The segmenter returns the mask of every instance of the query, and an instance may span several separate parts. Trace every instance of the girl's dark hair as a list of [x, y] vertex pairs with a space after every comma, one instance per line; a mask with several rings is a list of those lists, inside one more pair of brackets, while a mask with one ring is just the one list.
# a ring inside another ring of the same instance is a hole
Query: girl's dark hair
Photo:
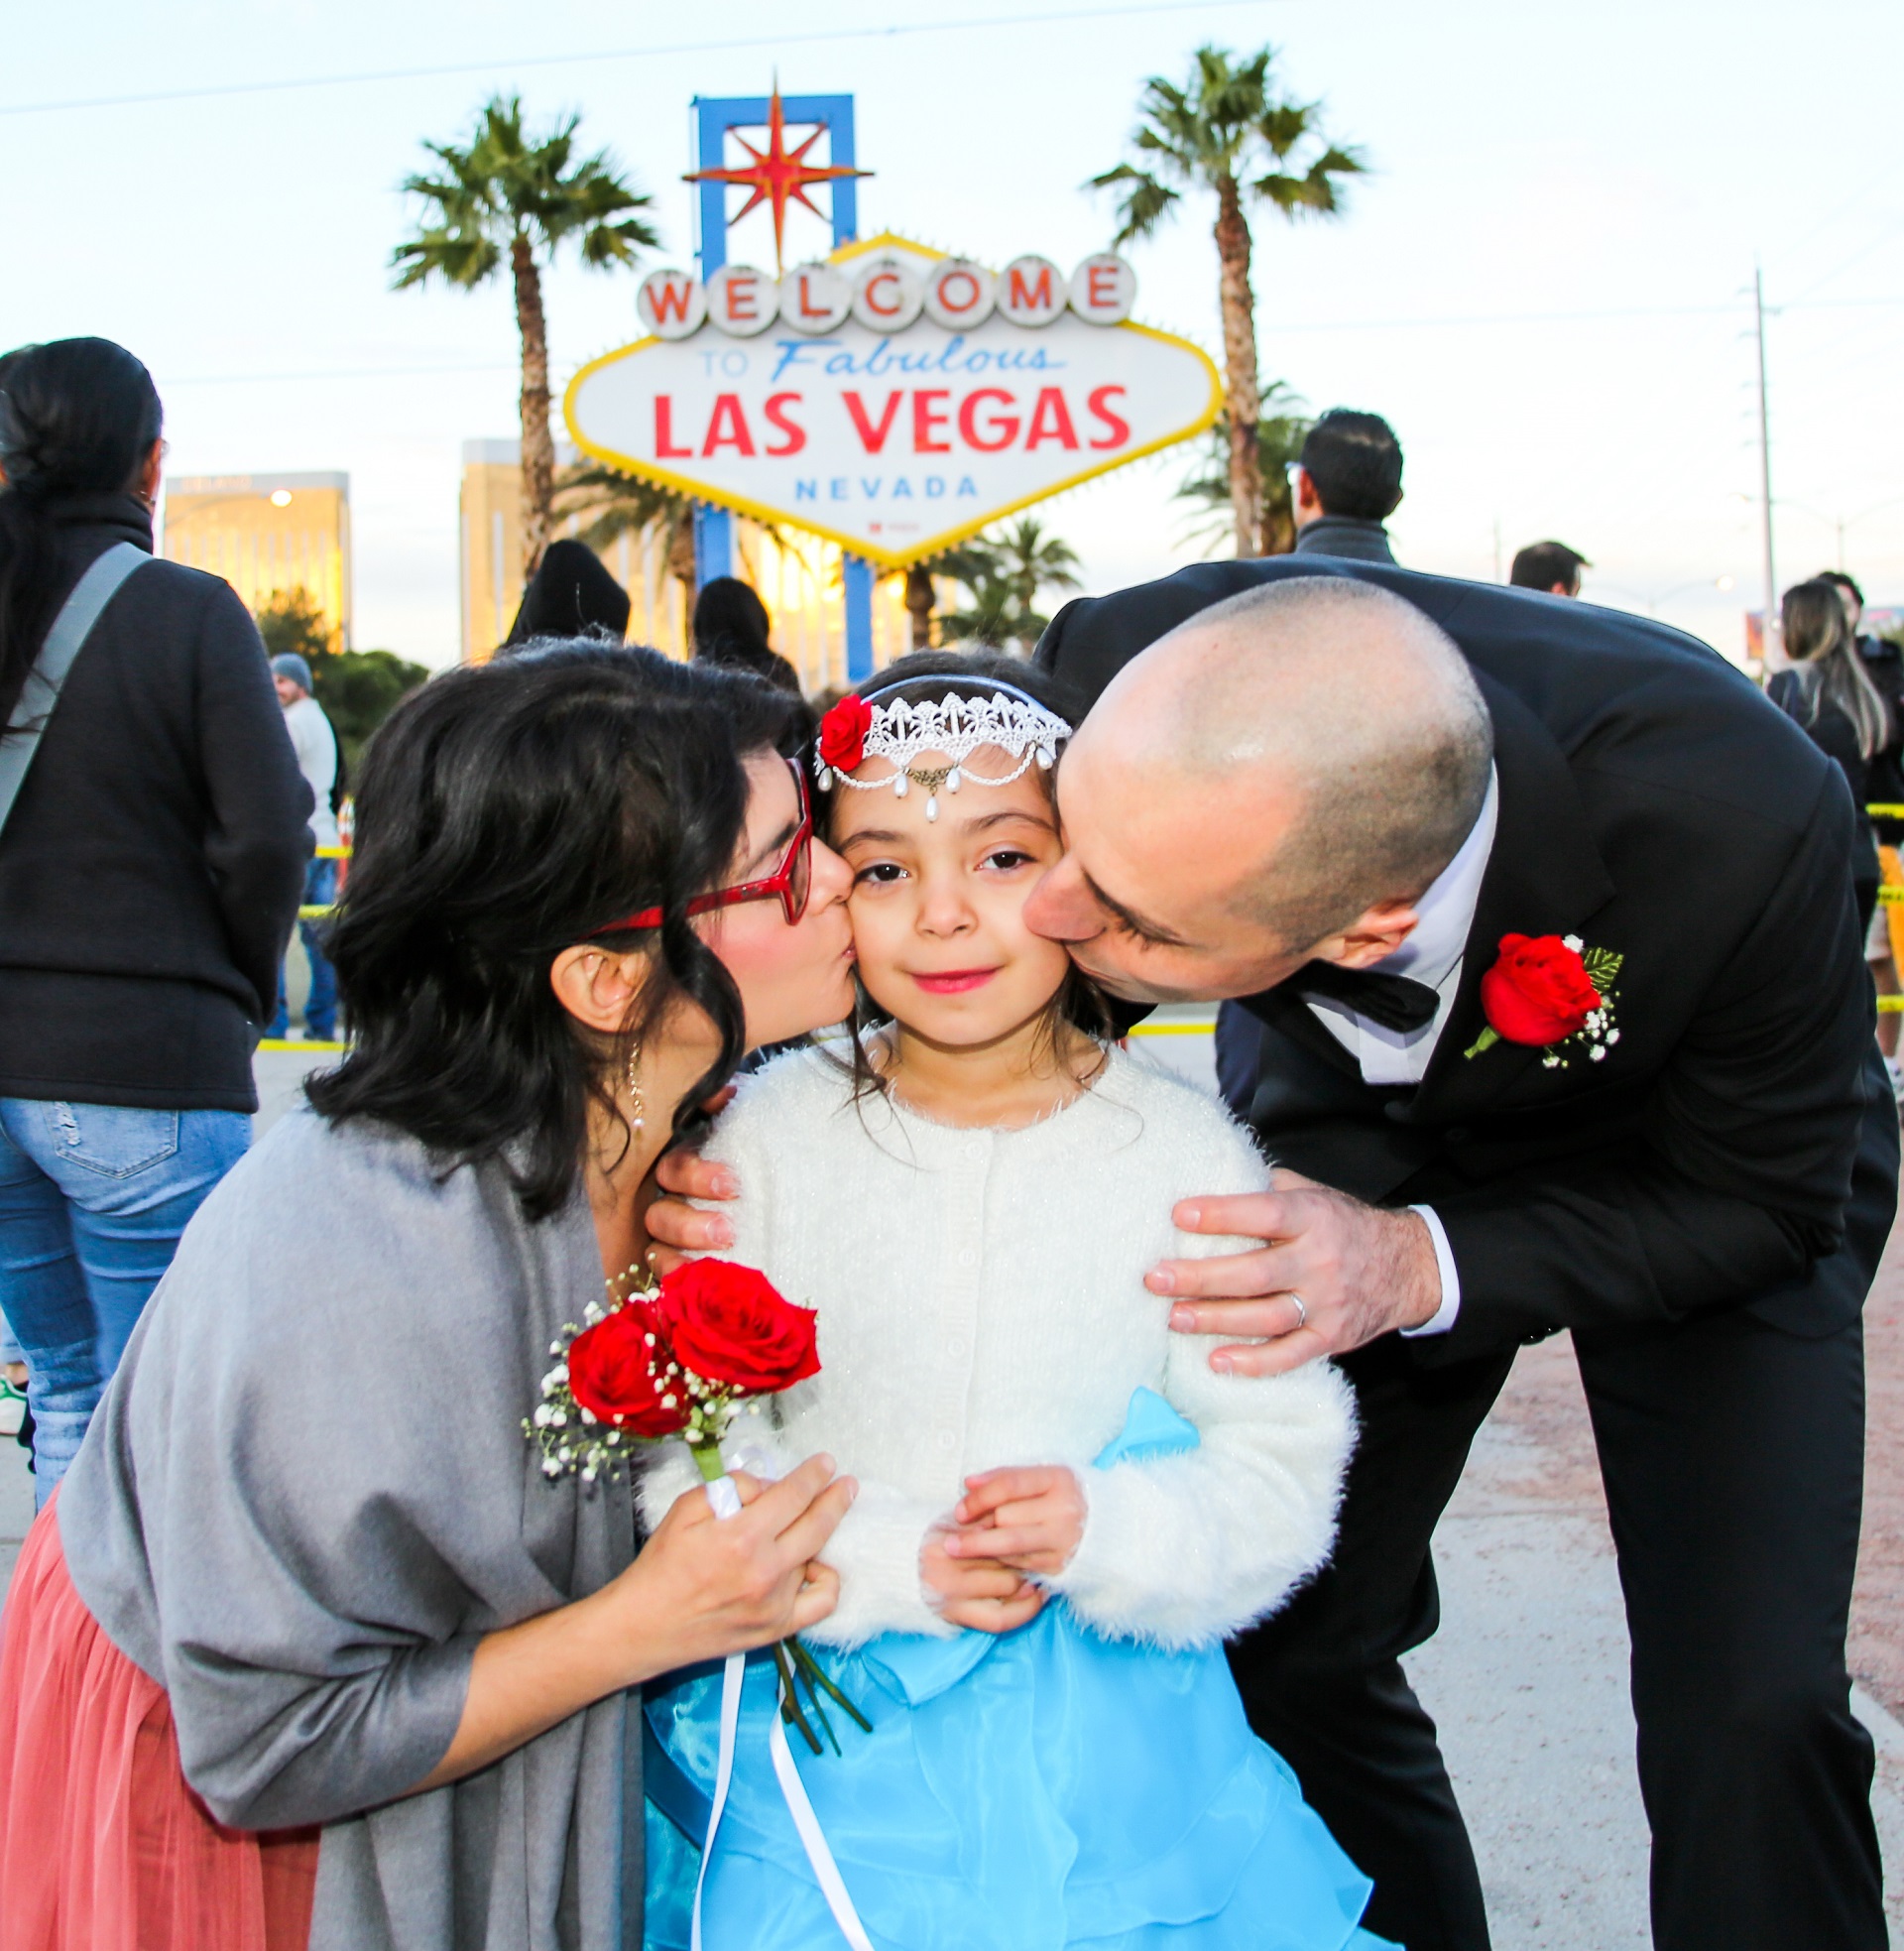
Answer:
[[[919, 651], [900, 658], [866, 682], [843, 694], [870, 697], [879, 705], [943, 699], [947, 696], [987, 697], [1002, 683], [1023, 692], [1076, 728], [1087, 707], [1069, 685], [1044, 669], [1004, 653], [976, 648], [965, 651]], [[1062, 1022], [1103, 1042], [1116, 1035], [1114, 1022], [1103, 991], [1073, 965], [1047, 1011], [1046, 1030], [1053, 1037]], [[887, 1020], [860, 984], [847, 1049], [830, 1042], [823, 1046], [854, 1074], [856, 1099], [884, 1088], [866, 1053], [866, 1033]], [[825, 837], [831, 839], [834, 814], [852, 789], [838, 788], [819, 797], [815, 812]], [[1055, 776], [1034, 764], [1029, 771], [1055, 808]]]
[[23, 347], [0, 357], [0, 704], [16, 699], [54, 618], [54, 599], [60, 591], [63, 564], [54, 517], [61, 503], [80, 497], [127, 492], [136, 486], [141, 465], [161, 435], [164, 412], [150, 373], [134, 355], [105, 338], [75, 338]]
[[[529, 1220], [547, 1218], [570, 1197], [586, 1155], [588, 1102], [610, 1103], [607, 1085], [642, 1037], [682, 998], [704, 1010], [721, 1035], [721, 1056], [675, 1113], [674, 1136], [686, 1135], [745, 1053], [743, 1005], [731, 977], [686, 919], [688, 900], [722, 883], [743, 837], [749, 796], [744, 755], [788, 744], [789, 701], [754, 677], [675, 664], [651, 651], [578, 640], [536, 644], [507, 659], [439, 674], [400, 706], [371, 742], [356, 796], [355, 856], [327, 943], [355, 1039], [341, 1066], [308, 1085], [309, 1100], [333, 1124], [364, 1117], [399, 1127], [456, 1165], [502, 1158]], [[567, 1016], [549, 985], [550, 959], [623, 916], [654, 905], [664, 914], [658, 929], [599, 936], [607, 947], [652, 946], [654, 967], [638, 1012], [607, 1052]]]

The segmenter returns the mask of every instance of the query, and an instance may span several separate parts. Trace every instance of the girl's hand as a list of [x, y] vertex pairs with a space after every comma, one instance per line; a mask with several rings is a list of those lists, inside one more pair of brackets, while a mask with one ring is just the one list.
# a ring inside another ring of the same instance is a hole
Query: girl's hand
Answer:
[[1046, 1601], [1046, 1592], [1015, 1569], [989, 1558], [951, 1557], [945, 1547], [955, 1533], [945, 1526], [934, 1526], [927, 1534], [920, 1556], [920, 1580], [933, 1606], [949, 1624], [994, 1633], [1010, 1632], [1033, 1619]]
[[953, 1514], [961, 1529], [947, 1534], [945, 1549], [952, 1558], [988, 1559], [1022, 1572], [1051, 1577], [1065, 1568], [1081, 1543], [1087, 1513], [1086, 1500], [1075, 1473], [1063, 1466], [1034, 1466], [994, 1470], [966, 1479], [966, 1495]]

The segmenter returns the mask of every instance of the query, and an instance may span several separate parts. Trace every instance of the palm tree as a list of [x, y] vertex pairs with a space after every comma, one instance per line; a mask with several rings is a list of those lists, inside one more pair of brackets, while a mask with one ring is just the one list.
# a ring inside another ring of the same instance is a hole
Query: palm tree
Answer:
[[[1000, 565], [1000, 571], [1028, 621], [1033, 615], [1037, 597], [1047, 587], [1073, 591], [1082, 586], [1077, 572], [1080, 562], [1075, 550], [1064, 540], [1048, 534], [1034, 516], [1022, 516], [1002, 531], [994, 531], [984, 539]], [[1038, 618], [1033, 637], [1043, 630], [1045, 619]]]
[[967, 586], [971, 597], [967, 606], [944, 613], [940, 618], [941, 638], [947, 644], [969, 640], [989, 648], [1003, 648], [1022, 637], [1027, 621], [1036, 622], [1041, 631], [1042, 619], [1023, 617], [1014, 589], [1001, 577], [978, 575]]
[[903, 571], [903, 602], [910, 618], [911, 650], [929, 649], [934, 606], [937, 599], [934, 577], [950, 578], [976, 590], [982, 582], [999, 574], [1000, 564], [995, 550], [982, 539], [972, 539], [915, 562]]
[[1152, 234], [1180, 201], [1180, 186], [1214, 191], [1230, 428], [1229, 482], [1238, 556], [1257, 553], [1262, 526], [1262, 482], [1254, 430], [1261, 417], [1250, 277], [1251, 239], [1245, 198], [1259, 197], [1292, 223], [1308, 216], [1333, 217], [1342, 213], [1340, 180], [1366, 170], [1359, 151], [1327, 142], [1320, 129], [1320, 104], [1296, 102], [1275, 89], [1268, 73], [1276, 52], [1266, 47], [1239, 65], [1230, 52], [1206, 45], [1195, 55], [1195, 70], [1184, 87], [1155, 75], [1145, 83], [1133, 142], [1141, 164], [1127, 163], [1092, 180], [1090, 187], [1121, 187], [1115, 247]]
[[940, 570], [964, 584], [970, 594], [969, 604], [940, 618], [942, 641], [974, 641], [993, 647], [1015, 645], [1027, 652], [1048, 625], [1049, 619], [1035, 607], [1043, 588], [1075, 589], [1081, 586], [1077, 571], [1080, 560], [1070, 545], [1044, 531], [1037, 519], [1027, 516], [933, 558]]
[[[1294, 548], [1295, 524], [1287, 469], [1299, 459], [1312, 420], [1298, 410], [1302, 400], [1281, 381], [1271, 382], [1263, 389], [1262, 405], [1268, 409], [1258, 420], [1257, 455], [1259, 476], [1262, 486], [1259, 554], [1270, 555], [1288, 552]], [[1206, 542], [1206, 553], [1233, 528], [1230, 471], [1230, 435], [1227, 416], [1221, 416], [1210, 431], [1197, 468], [1175, 489], [1175, 497], [1198, 505], [1187, 533]]]
[[576, 157], [577, 116], [569, 115], [538, 136], [526, 133], [520, 98], [497, 96], [484, 106], [468, 145], [425, 143], [441, 167], [439, 174], [411, 176], [403, 187], [424, 205], [418, 232], [392, 253], [397, 290], [420, 284], [433, 275], [467, 291], [484, 284], [507, 263], [514, 286], [522, 358], [521, 411], [525, 578], [533, 574], [547, 544], [555, 457], [549, 424], [548, 356], [538, 258], [550, 263], [564, 240], [577, 239], [583, 264], [599, 269], [634, 263], [639, 248], [658, 243], [657, 235], [637, 212], [652, 203], [619, 174], [607, 151]]

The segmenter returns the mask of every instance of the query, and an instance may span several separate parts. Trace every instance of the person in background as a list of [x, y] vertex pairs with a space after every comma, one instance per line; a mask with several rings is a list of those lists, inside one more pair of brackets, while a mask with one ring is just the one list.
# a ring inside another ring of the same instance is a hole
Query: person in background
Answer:
[[695, 661], [747, 670], [793, 695], [800, 696], [800, 682], [791, 663], [771, 648], [771, 617], [757, 593], [739, 577], [725, 576], [710, 579], [698, 592], [691, 621]]
[[[298, 767], [313, 795], [313, 808], [308, 823], [315, 849], [334, 848], [339, 844], [339, 828], [334, 806], [338, 752], [334, 729], [312, 693], [312, 675], [307, 661], [297, 653], [284, 653], [271, 661], [271, 671]], [[336, 989], [334, 973], [323, 948], [323, 922], [300, 918], [298, 929], [309, 966], [309, 987], [304, 1010], [305, 1040], [326, 1042], [336, 1039]], [[336, 900], [338, 859], [318, 853], [306, 865], [303, 905], [329, 908]], [[289, 1013], [284, 966], [281, 959], [274, 1017], [265, 1035], [280, 1039], [288, 1034]]]
[[[1866, 785], [1872, 803], [1904, 804], [1904, 651], [1890, 639], [1859, 633], [1864, 608], [1861, 587], [1843, 570], [1827, 570], [1815, 578], [1838, 588], [1856, 652], [1891, 716], [1891, 739], [1869, 762]], [[1892, 940], [1888, 909], [1880, 906], [1872, 917], [1867, 942], [1867, 958], [1879, 996], [1894, 996], [1904, 991]], [[1872, 820], [1878, 844], [1881, 884], [1904, 885], [1904, 860], [1900, 860], [1899, 847], [1904, 840], [1904, 818], [1879, 815]], [[1879, 1016], [1878, 1038], [1895, 1085], [1904, 1085], [1897, 1058], [1901, 1019], [1896, 1013]]]
[[[138, 563], [96, 616], [52, 709], [23, 719], [42, 733], [0, 837], [0, 1306], [26, 1354], [36, 1428], [36, 1494], [44, 1506], [75, 1453], [135, 1325], [193, 1212], [248, 1147], [255, 1100], [251, 1059], [303, 885], [311, 807], [250, 614], [223, 580], [171, 561]], [[50, 632], [83, 574], [120, 543], [150, 556], [163, 454], [161, 402], [145, 366], [111, 341], [88, 337], [27, 347], [0, 358], [0, 721], [11, 722]]]
[[1581, 570], [1593, 564], [1583, 554], [1563, 543], [1551, 540], [1530, 545], [1518, 550], [1512, 560], [1508, 579], [1510, 584], [1568, 598], [1579, 598], [1581, 591]]
[[1323, 415], [1307, 434], [1291, 483], [1297, 553], [1315, 553], [1391, 564], [1395, 562], [1384, 523], [1402, 499], [1402, 452], [1392, 427], [1378, 415], [1338, 408]]
[[625, 640], [633, 608], [628, 594], [594, 552], [579, 541], [564, 538], [549, 544], [527, 587], [504, 649], [514, 649], [538, 639], [601, 636], [618, 643]]
[[1806, 730], [1814, 742], [1844, 772], [1855, 809], [1857, 838], [1852, 860], [1853, 885], [1861, 926], [1868, 938], [1880, 879], [1876, 837], [1868, 811], [1870, 764], [1893, 737], [1891, 714], [1856, 654], [1846, 613], [1836, 586], [1820, 577], [1786, 590], [1782, 605], [1783, 644], [1792, 666], [1774, 673], [1767, 685], [1767, 696]]

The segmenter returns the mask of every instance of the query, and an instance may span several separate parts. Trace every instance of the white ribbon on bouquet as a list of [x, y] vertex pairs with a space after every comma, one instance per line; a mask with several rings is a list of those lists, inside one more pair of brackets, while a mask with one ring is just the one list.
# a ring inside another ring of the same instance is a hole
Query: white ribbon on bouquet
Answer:
[[[874, 1951], [873, 1944], [860, 1920], [805, 1790], [786, 1740], [780, 1707], [785, 1703], [785, 1680], [781, 1677], [769, 1737], [770, 1754], [780, 1789], [804, 1851], [832, 1916], [853, 1951]], [[724, 1663], [716, 1778], [701, 1859], [691, 1922], [691, 1951], [702, 1951], [702, 1895], [732, 1778], [746, 1661], [745, 1654], [731, 1654]], [[737, 1517], [743, 1509], [736, 1485], [725, 1475], [706, 1485], [709, 1504], [718, 1520]]]

